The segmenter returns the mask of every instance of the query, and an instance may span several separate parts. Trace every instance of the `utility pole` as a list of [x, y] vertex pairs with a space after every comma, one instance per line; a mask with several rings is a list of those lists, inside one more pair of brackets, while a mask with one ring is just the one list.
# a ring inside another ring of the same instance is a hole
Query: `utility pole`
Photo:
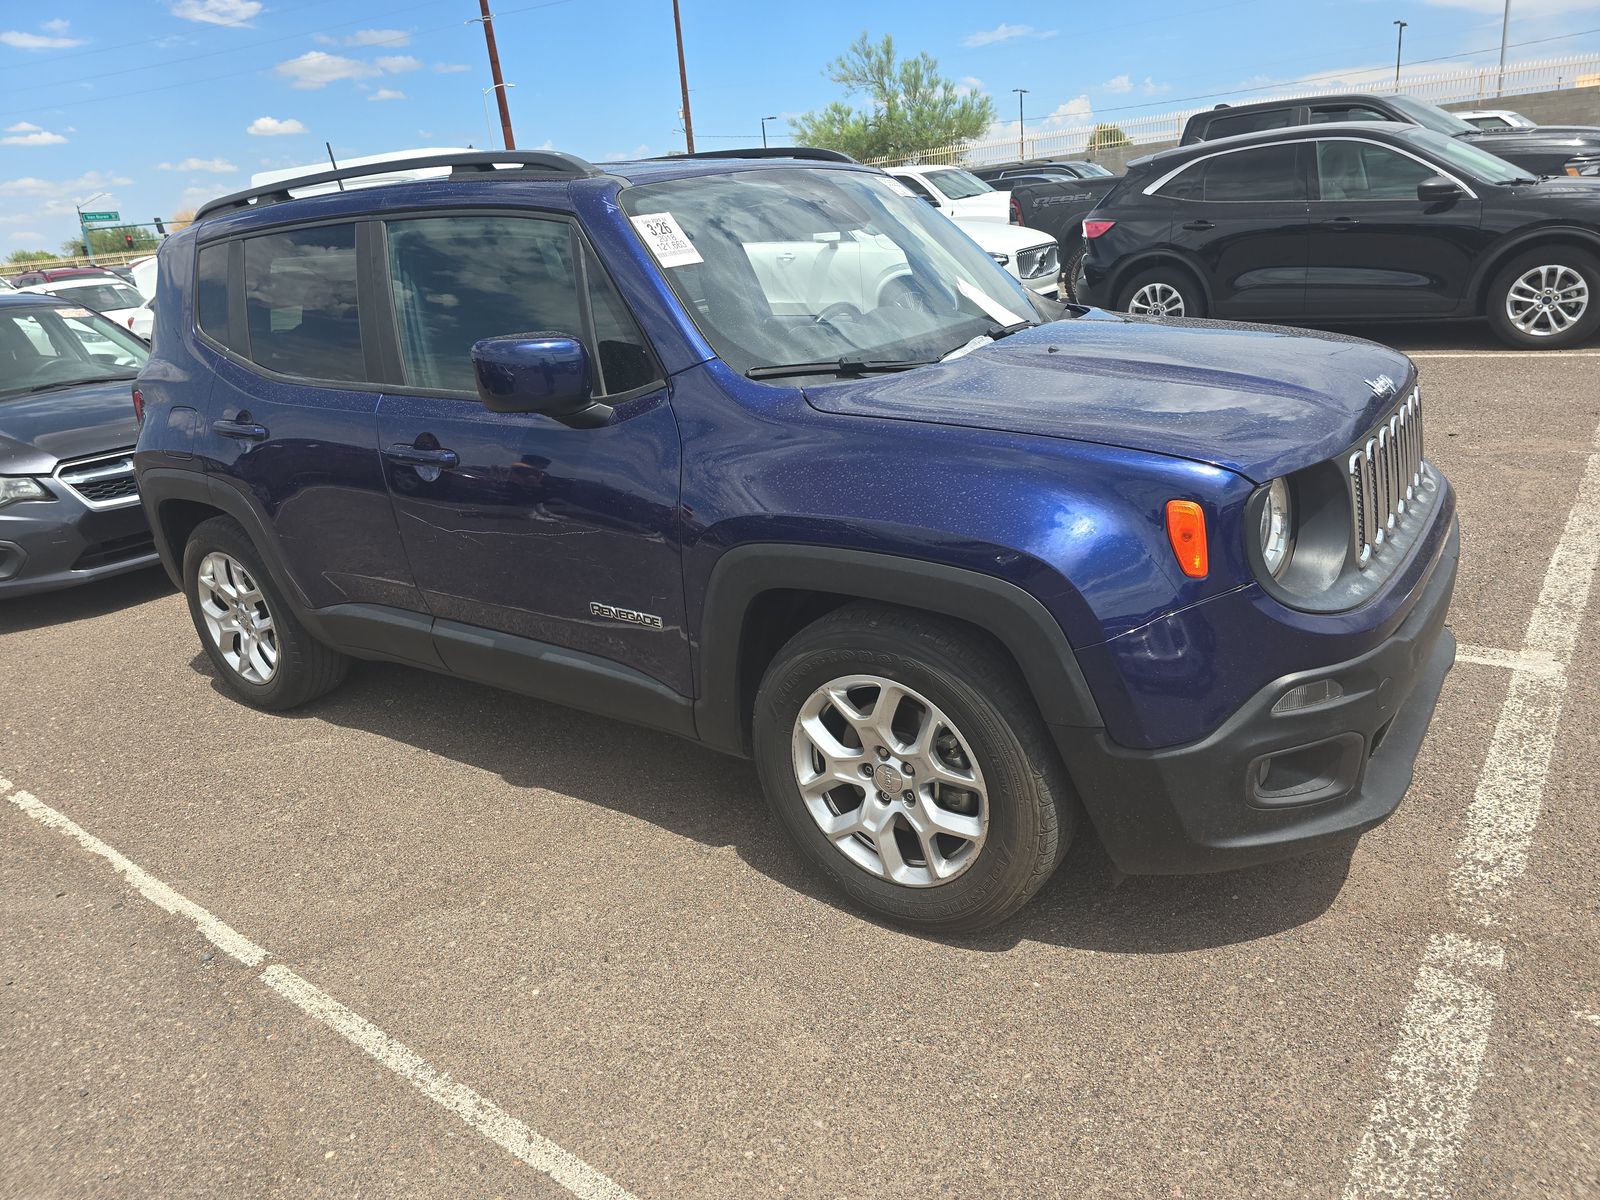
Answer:
[[509, 151], [516, 149], [509, 111], [506, 87], [503, 80], [488, 0], [479, 0], [481, 13], [480, 20], [484, 31], [494, 90], [496, 95], [505, 148]]
[[1505, 65], [1510, 14], [1511, 0], [1505, 0], [1503, 15], [1502, 34], [1499, 57], [1498, 81], [1496, 94], [1497, 98], [1503, 96]]
[[682, 99], [682, 116], [686, 145], [686, 152], [691, 155], [695, 153], [695, 148], [682, 33], [679, 0], [673, 0], [673, 13]]
[[86, 256], [90, 264], [95, 264], [90, 233], [84, 220], [82, 211], [83, 205], [88, 204], [109, 194], [102, 192], [82, 201], [75, 202], [74, 206], [77, 214], [81, 237], [83, 241]]
[[1020, 88], [1012, 88], [1014, 92], [1018, 94], [1019, 128], [1019, 160], [1026, 160], [1024, 114], [1024, 97], [1030, 89]]
[[1396, 20], [1392, 23], [1397, 27], [1397, 46], [1395, 76], [1395, 87], [1398, 92], [1400, 84], [1401, 60], [1401, 49], [1403, 45], [1403, 32], [1408, 23], [1403, 20]]
[[766, 127], [767, 121], [774, 121], [778, 119], [776, 116], [761, 117], [761, 125], [762, 145], [764, 149], [768, 147], [768, 141]]

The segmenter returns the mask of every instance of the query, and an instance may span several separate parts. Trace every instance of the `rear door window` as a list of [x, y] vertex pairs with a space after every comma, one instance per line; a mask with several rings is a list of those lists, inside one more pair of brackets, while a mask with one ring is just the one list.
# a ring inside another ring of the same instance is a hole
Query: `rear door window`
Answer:
[[1204, 140], [1212, 140], [1251, 132], [1290, 127], [1293, 123], [1294, 108], [1287, 107], [1215, 118], [1206, 125]]
[[244, 244], [245, 300], [250, 359], [268, 370], [283, 374], [330, 381], [361, 381], [366, 379], [358, 302], [355, 225], [343, 224], [308, 228], [248, 238]]
[[1298, 144], [1274, 145], [1220, 154], [1205, 160], [1183, 174], [1190, 175], [1199, 170], [1200, 199], [1209, 202], [1260, 202], [1303, 201], [1308, 199], [1308, 189], [1299, 166]]
[[1340, 105], [1314, 108], [1311, 113], [1311, 123], [1360, 122], [1380, 122], [1394, 120], [1391, 116], [1368, 106], [1356, 105]]

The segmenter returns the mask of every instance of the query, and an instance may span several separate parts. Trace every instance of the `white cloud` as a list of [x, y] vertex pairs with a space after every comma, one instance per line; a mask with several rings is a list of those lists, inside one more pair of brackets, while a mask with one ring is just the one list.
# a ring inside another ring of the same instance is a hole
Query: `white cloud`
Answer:
[[178, 0], [170, 6], [172, 15], [181, 19], [224, 26], [245, 26], [262, 11], [264, 4], [259, 0]]
[[24, 146], [38, 146], [64, 144], [68, 139], [60, 134], [40, 130], [40, 131], [12, 134], [0, 138], [0, 144]]
[[26, 121], [21, 121], [5, 128], [5, 132], [10, 133], [23, 133], [40, 131], [42, 127]]
[[319, 89], [339, 80], [369, 78], [380, 73], [379, 69], [367, 63], [347, 57], [318, 51], [309, 51], [296, 58], [279, 63], [274, 69], [275, 73], [290, 80], [292, 87], [299, 89]]
[[1168, 83], [1157, 83], [1151, 76], [1146, 76], [1141, 86], [1143, 94], [1149, 96], [1159, 95], [1170, 90], [1172, 85]]
[[163, 162], [156, 165], [158, 170], [192, 172], [196, 171], [223, 174], [235, 173], [239, 169], [230, 162], [220, 157], [209, 159], [203, 159], [196, 157], [188, 157], [177, 163]]
[[967, 47], [979, 47], [1015, 39], [1042, 39], [1056, 37], [1058, 30], [1040, 31], [1028, 25], [1014, 25], [1002, 23], [992, 30], [974, 32], [964, 39], [962, 44]]
[[376, 102], [402, 100], [406, 98], [405, 92], [387, 88], [381, 88], [368, 97], [368, 102]]
[[1113, 93], [1125, 93], [1132, 90], [1133, 85], [1128, 74], [1121, 74], [1099, 85], [1102, 90]]
[[456, 63], [440, 63], [435, 65], [433, 69], [435, 72], [444, 74], [468, 72], [472, 69], [469, 65]]
[[41, 233], [33, 231], [18, 231], [13, 233], [9, 236], [9, 240], [13, 242], [39, 242], [43, 240], [45, 235]]
[[246, 133], [257, 136], [278, 136], [306, 133], [306, 128], [300, 120], [292, 118], [282, 120], [268, 116], [262, 116], [253, 121], [247, 128]]
[[969, 75], [961, 78], [955, 86], [955, 91], [958, 96], [966, 96], [982, 93], [984, 88], [983, 80]]
[[58, 18], [43, 22], [40, 27], [48, 33], [59, 34], [66, 34], [70, 27], [70, 21]]
[[395, 55], [393, 56], [381, 56], [375, 59], [376, 65], [383, 71], [389, 73], [402, 73], [421, 69], [423, 65], [419, 59], [408, 55]]
[[363, 29], [356, 32], [345, 38], [345, 44], [353, 46], [378, 46], [401, 47], [409, 44], [411, 37], [410, 32], [394, 29]]
[[[53, 35], [44, 35], [15, 31], [0, 32], [0, 44], [8, 45], [19, 49], [35, 50], [69, 48], [85, 44], [84, 39]], [[47, 23], [46, 28], [56, 23]]]

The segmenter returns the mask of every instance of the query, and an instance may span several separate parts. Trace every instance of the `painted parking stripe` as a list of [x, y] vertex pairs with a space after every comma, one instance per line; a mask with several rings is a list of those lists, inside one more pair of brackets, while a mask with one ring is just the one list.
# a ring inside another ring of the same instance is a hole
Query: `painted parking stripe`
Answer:
[[1590, 351], [1523, 351], [1510, 349], [1485, 351], [1401, 351], [1413, 359], [1506, 358], [1535, 358], [1557, 362], [1575, 358], [1600, 358], [1600, 350]]
[[1576, 498], [1554, 552], [1519, 652], [1473, 647], [1474, 661], [1511, 668], [1512, 674], [1468, 815], [1450, 884], [1457, 907], [1478, 932], [1470, 937], [1446, 933], [1431, 939], [1418, 970], [1385, 1080], [1354, 1158], [1343, 1200], [1367, 1200], [1378, 1197], [1447, 1197], [1454, 1194], [1449, 1175], [1467, 1127], [1496, 1007], [1496, 988], [1504, 973], [1504, 946], [1481, 933], [1496, 924], [1511, 888], [1524, 872], [1539, 814], [1566, 692], [1567, 670], [1588, 612], [1600, 548], [1600, 433], [1597, 427]]
[[[537, 1133], [481, 1095], [439, 1071], [414, 1051], [281, 964], [272, 964], [258, 977], [265, 985], [309, 1017], [331, 1029], [479, 1133], [581, 1200], [636, 1200], [631, 1193], [588, 1164]], [[165, 911], [192, 921], [203, 935], [239, 962], [258, 967], [269, 953], [200, 906], [149, 874], [106, 843], [86, 832], [68, 817], [0, 777], [0, 796], [43, 826], [62, 833], [112, 865], [138, 893]]]

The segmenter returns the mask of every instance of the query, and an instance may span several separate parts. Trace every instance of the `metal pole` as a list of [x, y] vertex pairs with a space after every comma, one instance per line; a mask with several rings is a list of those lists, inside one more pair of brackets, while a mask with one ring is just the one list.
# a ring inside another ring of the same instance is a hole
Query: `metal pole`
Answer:
[[1403, 43], [1403, 32], [1408, 23], [1403, 20], [1396, 20], [1392, 23], [1397, 26], [1397, 46], [1395, 76], [1395, 87], [1398, 92], [1400, 86], [1401, 54]]
[[685, 58], [679, 4], [679, 0], [673, 0], [673, 13], [682, 100], [682, 115], [687, 154], [693, 154], [695, 150]]
[[1024, 97], [1029, 90], [1022, 88], [1011, 89], [1018, 94], [1019, 116], [1019, 160], [1026, 160], [1024, 114]]
[[1511, 0], [1505, 0], [1503, 16], [1502, 31], [1499, 59], [1498, 77], [1496, 97], [1503, 96], [1504, 76], [1510, 13]]
[[489, 0], [480, 0], [481, 20], [483, 26], [494, 89], [496, 93], [505, 149], [514, 151], [515, 145], [506, 91], [503, 82], [501, 69], [489, 6]]
[[767, 122], [778, 119], [775, 115], [761, 118], [761, 124], [762, 144], [763, 148], [767, 148], [768, 144], [767, 132], [765, 127]]
[[80, 205], [75, 205], [80, 229], [80, 236], [84, 244], [86, 256], [90, 264], [95, 263], [88, 229], [84, 221]]

